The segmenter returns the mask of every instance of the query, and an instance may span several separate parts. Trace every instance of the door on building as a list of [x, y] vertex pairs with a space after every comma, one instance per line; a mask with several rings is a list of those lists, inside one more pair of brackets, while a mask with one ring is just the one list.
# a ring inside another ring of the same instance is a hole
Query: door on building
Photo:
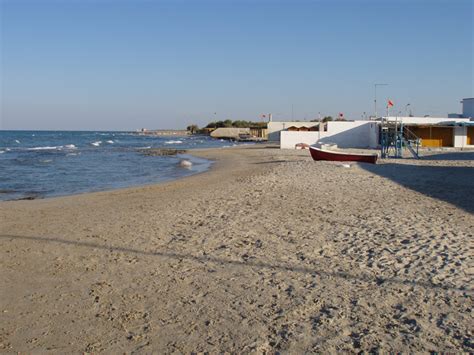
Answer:
[[467, 128], [467, 139], [466, 144], [469, 145], [474, 145], [474, 127], [472, 126], [468, 127]]
[[452, 127], [437, 127], [431, 126], [425, 127], [421, 127], [410, 127], [410, 130], [417, 136], [422, 139], [422, 147], [453, 147], [454, 140], [453, 138], [454, 132]]

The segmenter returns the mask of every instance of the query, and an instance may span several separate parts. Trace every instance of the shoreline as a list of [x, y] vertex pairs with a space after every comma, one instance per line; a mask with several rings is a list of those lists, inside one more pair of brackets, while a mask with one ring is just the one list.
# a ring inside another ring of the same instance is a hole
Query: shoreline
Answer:
[[208, 171], [165, 183], [30, 201], [6, 201], [0, 204], [0, 281], [4, 286], [0, 292], [0, 350], [10, 352], [186, 352], [287, 352], [292, 353], [334, 351], [472, 351], [469, 310], [474, 306], [473, 277], [469, 245], [472, 234], [474, 207], [472, 203], [474, 160], [462, 160], [473, 153], [463, 154], [459, 160], [449, 159], [450, 153], [436, 155], [424, 161], [392, 160], [373, 166], [353, 164], [347, 169], [339, 163], [311, 161], [308, 151], [295, 150], [285, 151], [253, 145], [228, 149], [199, 149], [197, 156], [216, 161]]
[[[66, 197], [70, 197], [79, 195], [90, 194], [105, 192], [109, 192], [119, 190], [144, 187], [162, 184], [167, 183], [201, 174], [211, 170], [214, 163], [213, 159], [208, 159], [202, 158], [206, 160], [207, 167], [205, 170], [192, 172], [188, 174], [177, 177], [171, 177], [162, 179], [164, 180], [142, 184], [126, 186], [127, 187], [106, 188], [102, 190], [96, 190], [80, 192], [75, 192], [67, 194], [55, 195], [25, 196], [20, 198], [6, 199], [0, 199], [0, 204], [5, 202], [22, 201], [32, 201], [39, 200], [52, 199]], [[187, 155], [192, 158], [200, 158], [198, 155], [199, 151], [208, 149], [215, 150], [223, 149], [224, 148], [187, 148], [184, 153], [177, 153], [176, 156], [184, 156], [185, 159]], [[5, 193], [12, 193], [12, 191], [8, 191]], [[195, 150], [198, 154], [193, 154]], [[232, 148], [228, 147], [224, 149]]]

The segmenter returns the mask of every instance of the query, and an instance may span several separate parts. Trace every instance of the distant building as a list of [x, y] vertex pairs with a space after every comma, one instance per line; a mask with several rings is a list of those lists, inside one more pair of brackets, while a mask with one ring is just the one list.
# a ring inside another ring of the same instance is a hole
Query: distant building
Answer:
[[250, 135], [253, 137], [265, 139], [267, 139], [267, 127], [265, 126], [251, 126], [250, 129]]
[[463, 106], [462, 112], [462, 116], [465, 118], [473, 118], [474, 120], [474, 98], [465, 98], [461, 101]]
[[470, 118], [474, 120], [474, 98], [463, 98], [465, 99], [461, 100], [462, 106], [462, 114], [456, 113], [450, 113], [448, 114], [448, 118]]
[[250, 133], [250, 128], [240, 128], [226, 127], [222, 127], [214, 130], [210, 133], [211, 137], [215, 138], [230, 139], [237, 139], [242, 135], [249, 135]]

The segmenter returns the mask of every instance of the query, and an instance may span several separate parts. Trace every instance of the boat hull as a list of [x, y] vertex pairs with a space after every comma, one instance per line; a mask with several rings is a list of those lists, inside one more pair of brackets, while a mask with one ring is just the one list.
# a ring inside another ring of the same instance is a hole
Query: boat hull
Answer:
[[371, 155], [367, 154], [357, 154], [351, 153], [335, 152], [321, 149], [313, 147], [310, 147], [310, 153], [313, 159], [317, 161], [319, 160], [334, 161], [350, 161], [370, 163], [375, 164], [377, 160], [378, 156], [375, 154]]

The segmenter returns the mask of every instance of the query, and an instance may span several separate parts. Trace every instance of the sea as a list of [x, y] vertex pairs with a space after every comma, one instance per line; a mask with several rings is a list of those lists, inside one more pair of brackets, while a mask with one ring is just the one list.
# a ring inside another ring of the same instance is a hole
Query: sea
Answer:
[[[186, 154], [167, 156], [150, 156], [143, 153], [143, 149], [158, 148], [190, 149], [227, 147], [237, 143], [212, 138], [207, 136], [163, 136], [141, 135], [131, 132], [36, 131], [5, 131], [0, 131], [0, 200], [34, 199], [116, 189], [151, 184], [173, 180], [208, 170], [213, 162]], [[184, 167], [179, 163], [184, 159], [193, 163], [190, 167]]]

